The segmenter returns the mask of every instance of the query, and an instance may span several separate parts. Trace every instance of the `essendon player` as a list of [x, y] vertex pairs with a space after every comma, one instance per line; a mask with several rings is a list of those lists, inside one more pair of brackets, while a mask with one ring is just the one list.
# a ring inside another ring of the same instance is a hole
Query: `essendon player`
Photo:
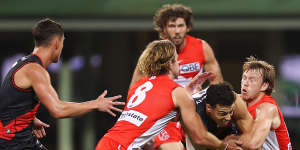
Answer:
[[0, 150], [41, 150], [47, 149], [32, 135], [33, 129], [37, 137], [43, 137], [45, 134], [44, 127], [48, 126], [39, 120], [35, 116], [40, 103], [45, 106], [53, 117], [58, 118], [72, 117], [84, 114], [93, 110], [97, 110], [107, 112], [114, 116], [116, 115], [110, 110], [121, 111], [113, 105], [125, 105], [121, 102], [113, 102], [122, 96], [117, 96], [108, 98], [104, 98], [106, 91], [95, 100], [93, 100], [81, 103], [65, 102], [61, 101], [53, 87], [51, 86], [50, 77], [45, 68], [50, 64], [58, 61], [62, 51], [64, 39], [64, 32], [61, 25], [49, 19], [42, 19], [34, 27], [32, 32], [33, 34], [35, 45], [33, 52], [29, 55], [22, 58], [16, 62], [6, 76], [1, 86], [1, 91], [0, 100], [2, 105], [0, 112]]
[[[181, 120], [187, 132], [194, 144], [217, 149], [226, 149], [238, 148], [234, 145], [240, 141], [231, 141], [229, 145], [226, 141], [221, 141], [211, 133], [207, 132], [200, 118], [195, 109], [195, 105], [189, 91], [173, 81], [178, 75], [179, 71], [179, 66], [177, 60], [176, 46], [171, 41], [165, 40], [151, 42], [140, 56], [137, 67], [146, 77], [139, 80], [130, 87], [128, 92], [127, 103], [123, 112], [114, 126], [102, 138], [97, 145], [96, 150], [126, 150], [141, 149], [143, 145], [152, 139], [161, 132], [168, 122], [174, 118], [178, 112], [181, 114]], [[206, 79], [208, 74], [203, 74]]]

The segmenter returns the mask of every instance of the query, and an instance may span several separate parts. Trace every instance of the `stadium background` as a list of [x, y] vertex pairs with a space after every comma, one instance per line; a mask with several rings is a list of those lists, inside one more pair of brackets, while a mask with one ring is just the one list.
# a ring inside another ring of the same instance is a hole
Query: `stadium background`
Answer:
[[[2, 79], [10, 65], [18, 58], [31, 52], [34, 46], [32, 41], [31, 30], [35, 22], [43, 18], [48, 17], [57, 21], [63, 25], [66, 37], [61, 62], [48, 68], [52, 78], [53, 85], [58, 91], [62, 100], [83, 101], [96, 98], [106, 88], [109, 96], [123, 94], [122, 100], [125, 101], [130, 80], [139, 55], [148, 43], [158, 38], [158, 34], [153, 30], [152, 18], [156, 10], [164, 4], [171, 3], [181, 3], [192, 8], [194, 16], [194, 27], [190, 34], [205, 40], [211, 45], [220, 64], [224, 79], [232, 83], [238, 93], [239, 92], [242, 69], [242, 64], [246, 57], [253, 55], [274, 65], [277, 70], [276, 91], [273, 95], [277, 100], [284, 115], [294, 149], [300, 149], [299, 141], [300, 137], [300, 107], [298, 106], [300, 90], [300, 46], [298, 41], [300, 32], [300, 1], [296, 0], [181, 0], [174, 1], [166, 0], [68, 0], [53, 0], [49, 1], [33, 0], [22, 1], [18, 0], [0, 0], [0, 44], [1, 48], [0, 65]], [[41, 106], [38, 117], [43, 121], [48, 123], [52, 126], [47, 129], [47, 137], [41, 141], [51, 150], [86, 150], [93, 149], [98, 141], [114, 123], [116, 119], [104, 113], [95, 112], [73, 119], [55, 120], [50, 116], [45, 108]]]

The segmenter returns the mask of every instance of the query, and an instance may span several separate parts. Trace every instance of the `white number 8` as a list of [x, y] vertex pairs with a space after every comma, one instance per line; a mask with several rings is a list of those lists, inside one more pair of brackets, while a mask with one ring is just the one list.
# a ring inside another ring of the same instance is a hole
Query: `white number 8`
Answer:
[[[130, 108], [134, 107], [142, 103], [144, 100], [146, 96], [146, 92], [152, 89], [153, 88], [153, 84], [149, 81], [147, 81], [147, 82], [137, 88], [135, 92], [130, 98], [128, 102], [127, 107]], [[136, 99], [133, 103], [133, 101], [136, 97]]]

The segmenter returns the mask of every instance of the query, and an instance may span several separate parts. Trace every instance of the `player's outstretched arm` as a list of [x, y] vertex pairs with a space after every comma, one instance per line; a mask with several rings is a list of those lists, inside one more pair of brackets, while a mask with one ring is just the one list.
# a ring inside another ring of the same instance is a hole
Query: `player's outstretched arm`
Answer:
[[98, 110], [110, 113], [111, 115], [115, 116], [110, 110], [121, 111], [113, 106], [117, 105], [124, 105], [124, 102], [113, 102], [117, 99], [121, 98], [121, 96], [107, 97], [105, 99], [106, 91], [95, 100], [93, 100], [81, 103], [67, 102], [61, 101], [58, 96], [57, 93], [52, 86], [50, 81], [50, 77], [47, 71], [38, 64], [27, 64], [22, 69], [25, 76], [25, 81], [23, 82], [28, 82], [31, 86], [37, 95], [42, 104], [46, 107], [52, 116], [56, 118], [62, 118], [79, 116], [84, 114], [93, 110]]
[[105, 90], [96, 100], [97, 102], [97, 106], [98, 104], [97, 108], [99, 111], [106, 112], [115, 117], [117, 115], [112, 111], [122, 112], [122, 110], [118, 108], [114, 107], [117, 105], [125, 105], [125, 103], [123, 102], [115, 102], [117, 101], [114, 101], [118, 99], [122, 97], [120, 95], [118, 96], [109, 97], [105, 98], [106, 94], [107, 94], [107, 90]]
[[192, 98], [184, 88], [180, 87], [174, 89], [172, 93], [173, 100], [175, 105], [179, 110], [181, 114], [181, 120], [183, 123], [187, 134], [188, 134], [192, 141], [195, 146], [204, 146], [209, 148], [220, 149], [225, 149], [226, 147], [230, 149], [235, 147], [232, 147], [226, 143], [220, 140], [212, 134], [206, 131], [206, 130], [200, 117], [196, 112], [195, 107], [195, 105], [192, 99]]

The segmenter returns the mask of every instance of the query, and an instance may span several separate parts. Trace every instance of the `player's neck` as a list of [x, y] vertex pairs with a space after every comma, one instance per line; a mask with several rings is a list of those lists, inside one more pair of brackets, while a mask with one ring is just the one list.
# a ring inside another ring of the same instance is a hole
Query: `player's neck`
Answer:
[[41, 60], [43, 64], [42, 64], [44, 68], [45, 68], [52, 63], [51, 56], [51, 50], [49, 48], [41, 47], [35, 47], [32, 53], [33, 54], [38, 56]]
[[176, 76], [170, 71], [169, 72], [167, 75], [169, 78], [173, 80], [177, 78], [178, 77], [174, 77]]
[[249, 107], [255, 104], [261, 100], [261, 98], [266, 94], [263, 92], [259, 92], [259, 94], [253, 99], [248, 100], [247, 102], [247, 106]]
[[183, 51], [184, 48], [186, 44], [186, 40], [185, 38], [183, 42], [180, 46], [176, 46], [176, 48], [177, 54], [178, 54]]

